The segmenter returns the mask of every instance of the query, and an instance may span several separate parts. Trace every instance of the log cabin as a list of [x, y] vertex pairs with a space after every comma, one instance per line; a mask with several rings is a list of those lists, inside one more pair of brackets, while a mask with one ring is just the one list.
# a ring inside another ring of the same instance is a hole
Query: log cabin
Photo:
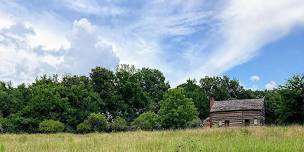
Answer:
[[259, 126], [264, 125], [265, 121], [265, 115], [264, 98], [258, 99], [250, 99], [232, 100], [218, 101], [214, 101], [214, 98], [210, 98], [210, 110], [209, 117], [205, 120], [203, 124], [204, 126], [217, 127], [232, 127], [253, 126]]

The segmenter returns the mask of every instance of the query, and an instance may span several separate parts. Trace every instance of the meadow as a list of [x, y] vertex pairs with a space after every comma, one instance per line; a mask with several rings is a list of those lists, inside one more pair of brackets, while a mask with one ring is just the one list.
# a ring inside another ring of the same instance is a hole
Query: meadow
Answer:
[[291, 126], [287, 127], [262, 127], [240, 128], [205, 128], [182, 130], [160, 131], [139, 131], [129, 132], [107, 133], [95, 133], [79, 135], [80, 134], [68, 134], [64, 133], [56, 134], [0, 134], [0, 152], [84, 152], [140, 152], [150, 152], [154, 151], [163, 152], [190, 152], [197, 151], [220, 152], [226, 151], [229, 152], [258, 152], [262, 151], [267, 152], [288, 152], [300, 152], [304, 151], [304, 126]]

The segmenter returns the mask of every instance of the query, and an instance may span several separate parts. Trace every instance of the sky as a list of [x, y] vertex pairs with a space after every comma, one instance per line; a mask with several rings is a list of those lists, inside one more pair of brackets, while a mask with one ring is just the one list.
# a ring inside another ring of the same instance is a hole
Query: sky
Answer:
[[298, 0], [197, 0], [131, 0], [50, 0], [46, 1], [36, 0], [0, 0], [0, 81], [12, 81], [13, 84], [30, 83], [38, 77], [44, 74], [62, 74], [69, 73], [83, 75], [87, 75], [93, 67], [100, 66], [113, 70], [120, 64], [132, 64], [139, 68], [143, 67], [156, 68], [163, 72], [167, 79], [173, 87], [184, 82], [188, 79], [199, 79], [206, 76], [219, 76], [226, 75], [239, 80], [241, 84], [250, 89], [273, 89], [284, 83], [291, 75], [304, 73], [304, 1]]

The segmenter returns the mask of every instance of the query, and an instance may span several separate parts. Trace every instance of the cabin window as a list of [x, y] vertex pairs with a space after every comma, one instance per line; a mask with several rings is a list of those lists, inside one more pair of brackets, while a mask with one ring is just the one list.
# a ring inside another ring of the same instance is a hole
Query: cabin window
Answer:
[[219, 126], [222, 126], [222, 121], [219, 121]]
[[250, 124], [250, 120], [249, 119], [245, 119], [245, 126], [249, 126]]
[[257, 119], [254, 119], [254, 125], [257, 125], [258, 123]]
[[225, 120], [224, 125], [225, 123], [225, 127], [229, 127], [229, 120]]

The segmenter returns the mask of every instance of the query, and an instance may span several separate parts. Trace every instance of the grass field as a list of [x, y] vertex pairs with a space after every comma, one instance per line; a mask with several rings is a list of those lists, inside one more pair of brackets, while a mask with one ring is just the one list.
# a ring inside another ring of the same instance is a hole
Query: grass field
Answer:
[[0, 135], [0, 152], [40, 152], [44, 151], [51, 152], [99, 152], [103, 151], [124, 152], [131, 152], [135, 151], [142, 152], [150, 152], [154, 151], [161, 152], [175, 152], [179, 151], [184, 152], [188, 151], [189, 152], [197, 151], [218, 152], [226, 151], [233, 152], [249, 152], [253, 151], [260, 152], [273, 152], [271, 151], [282, 152], [288, 151], [293, 152], [304, 152], [304, 127], [300, 126], [293, 126], [289, 127], [267, 127], [245, 128], [225, 128], [181, 130], [171, 131], [143, 132], [145, 131], [114, 133], [105, 133], [101, 134], [97, 133], [81, 135], [69, 134], [21, 134], [17, 135], [13, 134], [4, 134]]

